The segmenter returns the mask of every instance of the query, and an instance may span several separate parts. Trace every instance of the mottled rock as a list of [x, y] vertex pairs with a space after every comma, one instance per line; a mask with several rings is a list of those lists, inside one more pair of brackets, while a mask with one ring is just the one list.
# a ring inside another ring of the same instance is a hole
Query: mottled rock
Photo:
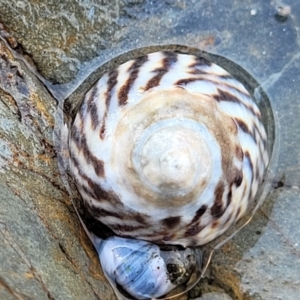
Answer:
[[57, 164], [57, 160], [52, 138], [55, 120], [54, 116], [57, 109], [56, 102], [50, 95], [45, 88], [20, 60], [14, 58], [13, 54], [0, 40], [0, 192], [0, 244], [0, 299], [100, 299], [110, 299], [114, 297], [110, 287], [103, 278], [96, 254], [79, 223], [75, 214], [69, 197], [62, 183]]
[[204, 295], [198, 298], [195, 298], [195, 300], [231, 300], [233, 299], [229, 296], [223, 293], [213, 292], [205, 294]]

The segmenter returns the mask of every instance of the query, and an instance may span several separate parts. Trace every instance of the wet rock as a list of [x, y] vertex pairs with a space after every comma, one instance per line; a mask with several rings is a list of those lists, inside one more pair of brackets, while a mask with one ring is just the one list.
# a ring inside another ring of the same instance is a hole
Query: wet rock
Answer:
[[134, 7], [144, 1], [114, 1], [106, 0], [99, 3], [92, 1], [70, 1], [59, 2], [52, 0], [43, 4], [33, 1], [27, 0], [20, 2], [0, 1], [1, 20], [9, 29], [21, 44], [25, 52], [31, 56], [38, 66], [39, 71], [47, 78], [54, 83], [62, 83], [67, 82], [74, 78], [84, 61], [90, 60], [98, 55], [101, 50], [112, 48], [122, 39], [125, 33], [123, 29], [124, 24], [120, 24], [120, 18], [127, 13], [125, 9], [127, 5]]
[[[86, 68], [86, 64], [97, 58], [104, 62], [130, 50], [151, 45], [170, 44], [180, 44], [207, 50], [224, 55], [234, 60], [237, 64], [249, 62], [249, 70], [263, 77], [270, 76], [270, 64], [272, 70], [281, 69], [289, 58], [291, 51], [297, 47], [294, 41], [298, 35], [292, 25], [297, 14], [296, 8], [290, 4], [292, 14], [287, 23], [279, 24], [273, 17], [277, 7], [268, 3], [253, 0], [246, 3], [234, 3], [229, 0], [223, 1], [222, 5], [213, 1], [158, 1], [142, 0], [134, 1], [106, 0], [98, 4], [90, 0], [84, 1], [69, 0], [62, 3], [52, 0], [42, 4], [30, 0], [15, 2], [0, 0], [1, 20], [10, 32], [22, 46], [24, 50], [35, 62], [41, 74], [55, 84], [67, 83], [75, 78], [78, 72]], [[257, 11], [255, 15], [250, 15], [253, 10]]]
[[211, 292], [213, 293], [209, 293], [205, 294], [199, 298], [195, 298], [195, 300], [231, 300], [233, 299], [229, 296], [223, 293]]
[[20, 60], [16, 59], [11, 51], [0, 40], [0, 192], [0, 292], [0, 299], [101, 299], [113, 299], [113, 293], [103, 277], [97, 258], [90, 243], [79, 224], [67, 193], [61, 181], [57, 165], [57, 161], [52, 139], [57, 104], [45, 88]]

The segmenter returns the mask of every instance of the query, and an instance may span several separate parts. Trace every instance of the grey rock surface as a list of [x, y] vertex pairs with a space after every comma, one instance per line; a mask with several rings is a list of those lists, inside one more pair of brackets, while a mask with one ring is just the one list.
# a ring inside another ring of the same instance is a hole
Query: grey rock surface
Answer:
[[[215, 253], [209, 271], [197, 287], [188, 294], [190, 298], [213, 296], [211, 292], [224, 293], [233, 299], [298, 299], [300, 292], [300, 240], [299, 231], [300, 189], [300, 44], [299, 34], [300, 6], [297, 0], [291, 0], [287, 2], [250, 0], [242, 1], [186, 1], [117, 0], [97, 2], [92, 0], [50, 1], [43, 3], [31, 0], [15, 1], [0, 0], [0, 20], [15, 38], [7, 37], [11, 47], [36, 66], [39, 73], [45, 77], [44, 83], [53, 95], [59, 95], [59, 101], [70, 95], [83, 81], [82, 92], [93, 83], [98, 75], [87, 77], [101, 65], [120, 55], [137, 48], [173, 44], [178, 44], [207, 51], [231, 60], [245, 70], [256, 79], [270, 100], [275, 119], [275, 133], [276, 137], [269, 178], [272, 188], [263, 205], [255, 215], [251, 223]], [[1, 239], [0, 258], [0, 299], [108, 299], [114, 296], [100, 269], [96, 256], [76, 217], [66, 190], [61, 181], [52, 139], [57, 103], [47, 90], [28, 69], [23, 62], [15, 58], [1, 42], [0, 99], [0, 227]]]
[[32, 74], [21, 61], [17, 60], [6, 46], [4, 42], [0, 40], [0, 81], [1, 85], [0, 98], [0, 209], [0, 299], [100, 299], [111, 299], [113, 295], [109, 286], [105, 281], [92, 246], [78, 222], [68, 195], [62, 183], [58, 169], [56, 155], [54, 150], [52, 137], [54, 125], [54, 117], [57, 103], [50, 95], [41, 83]]

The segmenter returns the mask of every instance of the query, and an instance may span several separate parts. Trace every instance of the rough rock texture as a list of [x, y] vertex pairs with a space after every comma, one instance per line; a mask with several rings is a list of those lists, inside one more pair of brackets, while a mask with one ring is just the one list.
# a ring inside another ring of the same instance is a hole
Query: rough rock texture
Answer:
[[0, 40], [0, 192], [0, 294], [0, 299], [110, 299], [114, 297], [109, 286], [103, 278], [97, 257], [81, 226], [78, 222], [69, 198], [64, 188], [58, 171], [56, 155], [53, 146], [52, 136], [55, 120], [56, 102], [38, 80], [30, 72], [22, 62], [15, 59], [4, 43]]
[[194, 299], [197, 300], [232, 300], [232, 298], [227, 295], [223, 293], [213, 292], [205, 294], [202, 297]]

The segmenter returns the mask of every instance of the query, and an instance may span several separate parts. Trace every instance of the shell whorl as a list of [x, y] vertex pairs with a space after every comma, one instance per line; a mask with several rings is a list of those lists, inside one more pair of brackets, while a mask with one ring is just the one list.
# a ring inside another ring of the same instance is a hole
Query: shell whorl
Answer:
[[266, 149], [266, 135], [259, 110], [244, 87], [225, 70], [201, 57], [169, 52], [157, 52], [126, 62], [103, 76], [87, 94], [77, 114], [71, 129], [69, 144], [70, 152], [70, 169], [87, 208], [94, 218], [107, 225], [118, 235], [159, 242], [181, 244], [185, 246], [205, 244], [221, 234], [234, 222], [244, 215], [262, 180], [264, 171], [268, 162], [268, 155]]
[[[116, 283], [120, 286], [136, 299], [155, 299], [164, 295], [172, 290], [177, 286], [186, 283], [189, 279], [192, 273], [197, 274], [198, 268], [200, 269], [202, 261], [202, 255], [199, 249], [193, 249], [189, 248], [181, 249], [168, 249], [167, 251], [152, 243], [133, 239], [128, 239], [117, 237], [111, 237], [101, 242], [97, 249], [102, 267], [105, 274], [115, 291], [117, 296], [120, 295]], [[128, 299], [121, 296], [119, 299]]]

